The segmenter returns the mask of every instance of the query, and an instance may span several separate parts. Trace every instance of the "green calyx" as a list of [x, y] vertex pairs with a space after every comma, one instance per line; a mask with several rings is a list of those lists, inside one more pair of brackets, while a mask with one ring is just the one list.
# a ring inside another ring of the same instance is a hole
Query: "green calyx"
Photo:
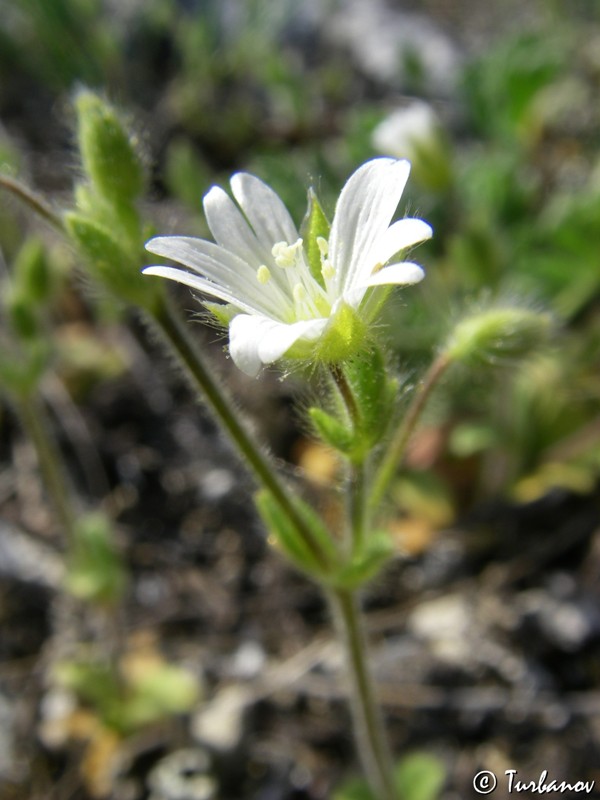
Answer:
[[326, 364], [334, 365], [343, 363], [364, 350], [368, 336], [367, 325], [354, 309], [347, 304], [343, 304], [332, 319], [316, 346], [315, 353], [316, 360]]
[[320, 439], [356, 464], [362, 463], [372, 449], [385, 435], [391, 416], [397, 389], [397, 382], [388, 376], [383, 356], [377, 348], [373, 347], [349, 360], [342, 367], [336, 367], [334, 374], [343, 403], [331, 403], [331, 412], [315, 407], [309, 409], [309, 415], [316, 433]]

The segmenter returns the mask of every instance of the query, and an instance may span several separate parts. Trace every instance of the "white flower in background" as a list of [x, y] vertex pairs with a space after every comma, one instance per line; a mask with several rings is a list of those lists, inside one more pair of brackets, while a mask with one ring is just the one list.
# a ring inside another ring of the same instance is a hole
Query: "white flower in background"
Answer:
[[304, 241], [279, 196], [258, 178], [244, 172], [233, 175], [230, 184], [235, 203], [223, 189], [213, 186], [204, 199], [205, 215], [215, 242], [183, 236], [156, 237], [145, 245], [150, 252], [182, 264], [186, 269], [163, 266], [149, 266], [143, 272], [175, 280], [229, 305], [225, 315], [229, 319], [230, 353], [238, 368], [254, 377], [262, 366], [286, 358], [318, 358], [330, 362], [340, 361], [357, 349], [373, 309], [368, 292], [371, 287], [415, 284], [425, 276], [421, 266], [397, 259], [400, 252], [432, 236], [431, 226], [419, 219], [405, 218], [391, 223], [410, 172], [410, 162], [379, 157], [364, 164], [349, 178], [340, 195], [328, 235], [312, 235], [317, 254], [317, 269], [314, 256], [309, 260], [309, 241]]
[[371, 141], [375, 150], [387, 156], [409, 159], [412, 163], [415, 177], [428, 188], [439, 189], [447, 185], [451, 177], [450, 152], [446, 135], [439, 118], [433, 107], [424, 101], [414, 100], [407, 105], [394, 111], [375, 127], [371, 135]]

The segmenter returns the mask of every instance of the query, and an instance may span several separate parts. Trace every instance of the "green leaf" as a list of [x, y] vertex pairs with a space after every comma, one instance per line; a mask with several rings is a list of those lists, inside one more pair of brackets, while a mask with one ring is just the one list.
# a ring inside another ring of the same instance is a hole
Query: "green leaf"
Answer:
[[442, 790], [446, 775], [445, 767], [439, 759], [427, 753], [414, 753], [407, 756], [400, 762], [395, 771], [395, 781], [399, 795], [404, 800], [437, 800]]
[[338, 571], [331, 581], [337, 588], [355, 589], [365, 584], [375, 577], [393, 555], [395, 550], [390, 536], [384, 532], [378, 532], [368, 536], [365, 542], [364, 548], [358, 557]]
[[308, 413], [319, 437], [328, 445], [341, 452], [346, 454], [351, 453], [355, 445], [355, 438], [354, 431], [342, 422], [332, 416], [318, 407], [311, 407]]
[[[435, 757], [425, 753], [414, 753], [408, 755], [399, 762], [394, 771], [394, 781], [400, 800], [437, 800], [440, 796], [446, 776], [446, 771], [442, 762]], [[347, 783], [334, 794], [333, 800], [378, 800], [373, 794], [364, 780], [358, 779]]]
[[80, 518], [75, 526], [73, 543], [69, 558], [66, 579], [66, 587], [73, 595], [87, 601], [101, 603], [114, 603], [120, 599], [125, 588], [126, 576], [122, 561], [118, 554], [110, 521], [103, 514], [93, 513]]
[[127, 699], [122, 706], [121, 725], [129, 729], [138, 729], [154, 721], [162, 719], [171, 715], [184, 713], [192, 709], [199, 697], [199, 689], [197, 681], [190, 672], [177, 666], [159, 662], [149, 664], [146, 669], [129, 682]]
[[277, 545], [298, 568], [312, 576], [326, 579], [328, 574], [328, 563], [335, 563], [336, 551], [332, 537], [320, 518], [311, 507], [298, 498], [294, 498], [293, 503], [296, 512], [312, 536], [312, 540], [319, 548], [327, 564], [322, 561], [307, 542], [305, 536], [274, 496], [264, 488], [255, 497], [256, 507], [268, 530], [274, 538]]
[[141, 252], [139, 262], [117, 240], [111, 230], [76, 212], [69, 212], [64, 216], [66, 229], [85, 257], [95, 277], [112, 293], [127, 303], [151, 308], [160, 292], [160, 282], [151, 280], [141, 274]]
[[313, 277], [321, 286], [325, 286], [324, 279], [322, 273], [322, 266], [321, 251], [318, 243], [318, 239], [328, 240], [330, 229], [330, 225], [327, 219], [316, 195], [311, 188], [308, 196], [309, 202], [309, 206], [307, 214], [303, 222], [301, 231], [308, 260], [310, 271]]
[[41, 242], [34, 238], [27, 240], [19, 252], [14, 265], [14, 278], [21, 295], [31, 304], [37, 304], [42, 303], [48, 299], [53, 287], [53, 279], [52, 272], [46, 258], [44, 248]]

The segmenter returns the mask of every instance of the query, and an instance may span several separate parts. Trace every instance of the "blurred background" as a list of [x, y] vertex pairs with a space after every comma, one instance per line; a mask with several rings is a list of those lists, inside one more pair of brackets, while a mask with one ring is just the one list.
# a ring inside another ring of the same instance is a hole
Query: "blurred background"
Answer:
[[[426, 753], [428, 781], [408, 785], [405, 800], [466, 797], [476, 771], [518, 769], [520, 777], [600, 781], [600, 526], [598, 482], [600, 454], [600, 10], [595, 0], [506, 0], [482, 4], [473, 0], [126, 0], [0, 0], [0, 394], [0, 794], [4, 800], [330, 799], [355, 766], [326, 610], [316, 590], [272, 553], [251, 507], [252, 484], [140, 316], [97, 287], [83, 268], [81, 254], [50, 222], [74, 205], [74, 186], [82, 179], [76, 101], [88, 89], [114, 108], [143, 162], [146, 178], [136, 207], [146, 233], [209, 235], [200, 208], [206, 190], [243, 168], [275, 187], [300, 223], [311, 184], [330, 216], [344, 179], [362, 162], [377, 155], [409, 157], [414, 166], [401, 213], [428, 219], [436, 234], [414, 257], [428, 270], [426, 280], [390, 303], [384, 331], [405, 386], [415, 382], [454, 322], [470, 311], [516, 305], [548, 312], [555, 328], [549, 343], [528, 353], [497, 352], [490, 360], [453, 371], [436, 393], [393, 490], [390, 528], [400, 556], [366, 596], [377, 673], [396, 751]], [[195, 334], [250, 422], [291, 476], [301, 474], [317, 497], [336, 485], [336, 466], [328, 452], [314, 443], [291, 406], [310, 391], [294, 375], [282, 381], [274, 371], [253, 382], [231, 367], [220, 332], [194, 323]], [[56, 509], [37, 422], [42, 419], [75, 511]], [[187, 290], [170, 287], [188, 318], [200, 308]], [[41, 216], [13, 190], [16, 179], [35, 192]]]

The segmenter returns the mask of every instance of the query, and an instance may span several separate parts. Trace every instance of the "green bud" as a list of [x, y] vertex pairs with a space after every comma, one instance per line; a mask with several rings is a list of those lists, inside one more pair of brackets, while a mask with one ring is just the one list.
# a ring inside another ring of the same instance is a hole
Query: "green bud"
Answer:
[[36, 304], [45, 302], [49, 297], [52, 291], [53, 278], [51, 269], [46, 257], [42, 243], [36, 239], [28, 239], [19, 252], [14, 265], [14, 278], [23, 298], [32, 303]]
[[[314, 577], [326, 578], [327, 570], [294, 522], [269, 491], [265, 489], [258, 492], [255, 498], [256, 507], [268, 530], [274, 538], [276, 544], [290, 560], [301, 570]], [[331, 535], [312, 508], [298, 498], [294, 498], [294, 505], [305, 526], [310, 530], [313, 540], [329, 562], [335, 559], [335, 549]]]
[[469, 364], [495, 363], [517, 359], [527, 355], [547, 341], [553, 323], [549, 314], [516, 307], [494, 308], [468, 316], [457, 324], [445, 349], [446, 356], [452, 361], [458, 361]]
[[139, 262], [114, 238], [113, 233], [103, 226], [76, 212], [68, 212], [65, 216], [65, 224], [68, 232], [87, 260], [95, 278], [100, 282], [113, 294], [125, 302], [147, 308], [152, 308], [161, 290], [158, 282], [146, 280], [140, 272], [141, 256]]
[[125, 588], [126, 577], [123, 564], [118, 554], [110, 521], [107, 517], [100, 513], [91, 513], [77, 520], [74, 532], [74, 541], [70, 555], [66, 579], [66, 587], [75, 597], [92, 602], [113, 603], [119, 600]]
[[117, 204], [133, 201], [143, 190], [143, 170], [132, 140], [130, 136], [113, 107], [103, 100], [95, 93], [86, 90], [79, 93], [75, 102], [78, 120], [78, 139], [84, 169], [98, 193], [113, 203]]
[[311, 188], [308, 197], [308, 211], [302, 225], [301, 233], [304, 243], [310, 270], [313, 277], [321, 286], [325, 286], [322, 270], [322, 254], [319, 246], [318, 239], [328, 240], [330, 231], [330, 225], [315, 193]]
[[355, 438], [354, 431], [346, 426], [346, 425], [318, 407], [311, 407], [308, 413], [319, 437], [328, 445], [341, 452], [347, 454], [351, 453], [355, 445]]

